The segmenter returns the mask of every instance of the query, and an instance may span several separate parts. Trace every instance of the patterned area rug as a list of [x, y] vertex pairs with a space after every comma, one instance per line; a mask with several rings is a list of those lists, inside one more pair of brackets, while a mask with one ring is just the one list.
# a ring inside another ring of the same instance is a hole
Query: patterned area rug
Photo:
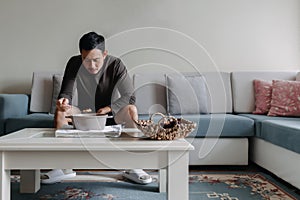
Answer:
[[[161, 200], [166, 199], [166, 193], [158, 193], [158, 176], [156, 172], [151, 173], [155, 181], [148, 185], [140, 185], [132, 183], [124, 179], [120, 172], [79, 172], [76, 178], [66, 180], [61, 183], [50, 185], [42, 185], [40, 191], [35, 194], [19, 194], [19, 175], [12, 176], [12, 200], [81, 200], [85, 199], [94, 200], [142, 200]], [[291, 190], [264, 173], [240, 172], [191, 172], [189, 176], [189, 192], [190, 200], [239, 200], [257, 199], [272, 200], [295, 200], [300, 199], [300, 196]]]

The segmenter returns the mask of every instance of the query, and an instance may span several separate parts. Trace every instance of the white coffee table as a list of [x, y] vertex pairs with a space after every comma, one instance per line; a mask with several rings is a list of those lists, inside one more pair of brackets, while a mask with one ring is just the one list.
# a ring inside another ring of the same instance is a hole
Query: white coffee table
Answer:
[[169, 141], [160, 141], [126, 138], [54, 138], [54, 129], [44, 128], [32, 128], [21, 130], [2, 137], [0, 139], [0, 200], [6, 200], [10, 199], [10, 170], [21, 170], [21, 181], [20, 192], [25, 193], [36, 193], [40, 188], [40, 169], [54, 169], [58, 168], [67, 169], [71, 168], [76, 169], [132, 169], [136, 168], [147, 169], [160, 169], [160, 181], [159, 186], [160, 192], [167, 192], [167, 200], [188, 200], [188, 159], [189, 150], [193, 150], [193, 146], [184, 139]]

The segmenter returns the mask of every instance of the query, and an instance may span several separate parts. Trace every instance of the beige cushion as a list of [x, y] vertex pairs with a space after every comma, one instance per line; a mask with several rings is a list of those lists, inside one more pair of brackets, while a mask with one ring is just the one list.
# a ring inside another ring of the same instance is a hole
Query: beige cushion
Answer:
[[203, 72], [202, 74], [205, 78], [207, 89], [207, 95], [208, 109], [209, 113], [232, 113], [232, 95], [230, 73], [228, 72]]
[[43, 112], [47, 113], [50, 112], [52, 95], [53, 86], [52, 79], [53, 73], [49, 72], [34, 72], [33, 74], [31, 92], [30, 111], [33, 112]]
[[300, 72], [298, 72], [296, 77], [296, 81], [300, 81]]
[[136, 100], [136, 104], [138, 111], [139, 114], [151, 114], [157, 112], [158, 112], [166, 113], [166, 95], [165, 78], [164, 74], [158, 73], [138, 73], [133, 75], [133, 79], [135, 91]]

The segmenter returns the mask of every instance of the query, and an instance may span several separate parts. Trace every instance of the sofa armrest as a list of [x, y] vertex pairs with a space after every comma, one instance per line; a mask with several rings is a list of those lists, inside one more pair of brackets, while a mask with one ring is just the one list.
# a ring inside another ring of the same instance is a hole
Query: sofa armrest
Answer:
[[0, 94], [0, 119], [6, 119], [12, 117], [20, 117], [24, 116], [28, 114], [28, 107], [29, 99], [28, 95], [24, 94]]
[[5, 120], [11, 117], [20, 117], [24, 116], [28, 114], [28, 107], [29, 99], [28, 95], [24, 94], [0, 94], [0, 135], [3, 135], [5, 131]]

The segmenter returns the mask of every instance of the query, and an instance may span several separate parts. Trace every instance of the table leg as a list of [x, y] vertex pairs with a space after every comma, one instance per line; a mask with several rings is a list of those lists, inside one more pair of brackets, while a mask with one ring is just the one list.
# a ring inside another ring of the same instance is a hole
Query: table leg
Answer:
[[170, 200], [187, 200], [189, 199], [188, 178], [188, 152], [169, 152], [168, 154], [167, 181], [167, 199]]
[[11, 194], [10, 187], [10, 170], [6, 170], [5, 167], [5, 154], [4, 152], [0, 152], [0, 200], [9, 200], [10, 198], [10, 192]]
[[166, 192], [167, 180], [166, 182], [167, 174], [167, 170], [165, 169], [160, 169], [159, 172], [159, 192], [162, 193]]
[[40, 188], [40, 170], [21, 170], [20, 173], [21, 178], [20, 183], [20, 193], [36, 193]]

